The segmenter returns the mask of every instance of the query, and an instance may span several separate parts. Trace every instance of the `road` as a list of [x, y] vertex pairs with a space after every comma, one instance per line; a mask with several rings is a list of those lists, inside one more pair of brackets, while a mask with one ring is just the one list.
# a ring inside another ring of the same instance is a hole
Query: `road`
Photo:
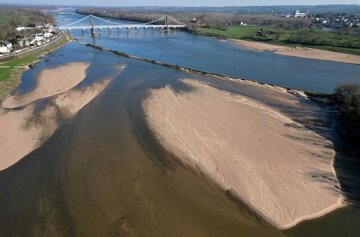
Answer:
[[[18, 57], [28, 53], [32, 51], [39, 50], [43, 49], [52, 44], [55, 43], [64, 37], [66, 37], [64, 33], [60, 31], [59, 32], [58, 36], [57, 36], [49, 42], [46, 43], [37, 47], [32, 48], [28, 48], [23, 50], [20, 52], [13, 53], [5, 56], [0, 56], [0, 61], [6, 61], [6, 60], [14, 57]], [[4, 67], [3, 65], [2, 67]]]

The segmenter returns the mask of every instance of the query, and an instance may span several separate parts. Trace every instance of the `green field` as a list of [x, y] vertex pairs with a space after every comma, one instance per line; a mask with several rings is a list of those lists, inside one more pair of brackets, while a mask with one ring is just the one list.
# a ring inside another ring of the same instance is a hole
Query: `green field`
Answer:
[[64, 44], [69, 41], [68, 37], [64, 36], [56, 42], [51, 44], [44, 48], [38, 49], [20, 56], [15, 57], [7, 61], [0, 63], [0, 100], [7, 94], [15, 87], [17, 86], [20, 81], [22, 73], [26, 68], [29, 65], [37, 61], [41, 55], [48, 53]]
[[0, 82], [3, 81], [7, 80], [10, 76], [10, 71], [11, 73], [12, 68], [0, 68]]
[[37, 23], [42, 22], [43, 17], [38, 15], [36, 12], [37, 11], [18, 9], [11, 9], [4, 8], [6, 9], [0, 9], [0, 29], [9, 25], [12, 21], [16, 21], [20, 23], [24, 23], [25, 25], [29, 23]]
[[280, 29], [270, 26], [263, 27], [261, 26], [233, 26], [227, 28], [224, 30], [209, 28], [200, 28], [196, 29], [197, 33], [219, 37], [248, 40], [261, 41], [277, 44], [281, 44], [295, 46], [304, 46], [327, 50], [360, 55], [360, 35], [343, 34], [335, 32], [327, 32], [320, 29], [308, 29], [292, 30]]
[[[0, 62], [0, 100], [19, 83], [22, 73], [26, 68], [29, 65], [35, 62], [40, 56], [53, 50], [68, 41], [68, 37], [63, 37], [55, 43], [50, 44], [49, 46], [16, 56], [4, 62]], [[9, 7], [0, 8], [0, 39], [10, 41], [16, 39], [18, 33], [16, 32], [15, 27], [19, 25], [23, 25], [36, 24], [46, 22], [53, 20], [53, 16], [49, 14], [44, 14], [37, 10], [25, 9]]]
[[3, 27], [7, 26], [11, 21], [11, 20], [15, 18], [14, 17], [12, 13], [8, 11], [6, 11], [0, 10], [0, 30]]
[[0, 66], [8, 66], [6, 67], [0, 67], [0, 82], [3, 81], [7, 80], [11, 76], [11, 72], [14, 71], [14, 70], [16, 66], [18, 70], [19, 67], [24, 67], [34, 62], [43, 54], [49, 51], [46, 50], [40, 50], [27, 55], [21, 57], [17, 57], [13, 59], [0, 64]]

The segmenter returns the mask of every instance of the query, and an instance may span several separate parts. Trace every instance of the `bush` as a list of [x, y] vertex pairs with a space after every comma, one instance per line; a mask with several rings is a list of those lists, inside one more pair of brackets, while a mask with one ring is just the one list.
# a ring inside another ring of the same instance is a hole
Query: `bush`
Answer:
[[347, 84], [339, 85], [336, 89], [334, 95], [335, 101], [339, 104], [340, 108], [340, 113], [341, 121], [344, 125], [341, 132], [344, 137], [348, 143], [355, 145], [360, 149], [360, 89], [360, 85], [355, 83], [351, 84]]
[[342, 104], [346, 110], [347, 111], [351, 111], [351, 113], [355, 115], [360, 116], [360, 85], [355, 83], [351, 84], [346, 84], [340, 85], [336, 88], [335, 92], [335, 96], [336, 100]]

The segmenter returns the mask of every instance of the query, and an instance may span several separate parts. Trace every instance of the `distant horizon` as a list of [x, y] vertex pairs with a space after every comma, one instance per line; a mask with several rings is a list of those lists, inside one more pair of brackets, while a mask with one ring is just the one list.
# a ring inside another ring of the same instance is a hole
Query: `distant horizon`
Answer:
[[[206, 4], [202, 3], [205, 0], [183, 0], [181, 4], [165, 4], [162, 2], [169, 2], [164, 0], [156, 0], [152, 1], [152, 4], [140, 3], [138, 2], [143, 2], [143, 0], [134, 0], [132, 4], [126, 1], [116, 1], [116, 3], [112, 0], [97, 0], [90, 2], [83, 0], [63, 0], [60, 4], [55, 0], [36, 0], [31, 3], [27, 1], [21, 0], [15, 0], [11, 1], [7, 0], [4, 1], [0, 0], [0, 4], [9, 5], [25, 5], [29, 6], [33, 5], [60, 6], [69, 6], [74, 7], [78, 6], [99, 7], [220, 7], [273, 7], [280, 6], [278, 7], [289, 6], [336, 6], [353, 5], [360, 6], [360, 0], [351, 0], [346, 2], [342, 1], [340, 2], [336, 0], [304, 0], [300, 3], [289, 3], [288, 0], [283, 0], [271, 1], [273, 4], [263, 3], [266, 0], [224, 0], [220, 2], [224, 5], [217, 4], [218, 1], [211, 1], [210, 5], [208, 0]], [[260, 2], [258, 3], [250, 4], [250, 2]], [[190, 3], [187, 6], [186, 3]]]
[[97, 5], [75, 4], [72, 5], [70, 4], [65, 5], [61, 4], [36, 3], [16, 3], [4, 2], [0, 2], [0, 5], [4, 5], [25, 6], [42, 6], [65, 7], [106, 7], [113, 8], [120, 7], [118, 8], [125, 7], [129, 7], [133, 8], [140, 7], [138, 8], [145, 7], [156, 7], [183, 8], [218, 8], [239, 7], [243, 8], [250, 7], [287, 7], [285, 6], [293, 7], [297, 6], [301, 7], [305, 7], [307, 6], [311, 7], [322, 6], [360, 6], [360, 2], [359, 4], [355, 3], [343, 4], [312, 4], [314, 5], [306, 4], [294, 4], [272, 5], [226, 5], [222, 6], [212, 5], [197, 5], [199, 6], [194, 5], [190, 6], [180, 5], [116, 5], [118, 6], [110, 5]]

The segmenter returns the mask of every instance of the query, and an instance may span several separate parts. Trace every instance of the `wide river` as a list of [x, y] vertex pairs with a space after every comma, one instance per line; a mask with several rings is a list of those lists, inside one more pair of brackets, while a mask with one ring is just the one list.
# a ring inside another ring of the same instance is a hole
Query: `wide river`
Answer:
[[[134, 60], [86, 47], [81, 43], [92, 42], [89, 32], [73, 31], [73, 35], [80, 41], [70, 43], [49, 55], [38, 63], [36, 67], [24, 73], [22, 82], [16, 92], [25, 93], [36, 86], [36, 77], [40, 70], [75, 61], [86, 61], [90, 63], [85, 80], [78, 87], [115, 75], [119, 64], [127, 65], [123, 73], [115, 77], [107, 89], [86, 107], [73, 119], [62, 126], [41, 146], [11, 168], [0, 172], [0, 236], [212, 236], [360, 236], [360, 209], [354, 206], [343, 208], [318, 219], [306, 221], [286, 231], [278, 230], [269, 225], [239, 200], [222, 190], [206, 177], [180, 164], [175, 157], [165, 151], [156, 141], [146, 125], [141, 105], [142, 100], [150, 88], [158, 88], [168, 84], [179, 90], [186, 90], [178, 78], [196, 78], [207, 81], [217, 87], [235, 91], [259, 100], [265, 99], [255, 89], [231, 88], [229, 82], [202, 77], [147, 63]], [[331, 92], [339, 82], [359, 82], [360, 65], [356, 65], [275, 55], [270, 52], [256, 52], [243, 49], [229, 42], [182, 32], [163, 33], [155, 31], [122, 33], [104, 31], [96, 40], [97, 45], [161, 61], [293, 88], [327, 92]], [[347, 173], [349, 166], [339, 159], [337, 169], [342, 183], [351, 193], [356, 177]], [[55, 12], [59, 25], [80, 20], [83, 16], [69, 11]], [[331, 119], [329, 119], [324, 131], [336, 144], [336, 136], [332, 134]], [[296, 111], [288, 111], [277, 106], [294, 119], [300, 118]], [[303, 105], [311, 112], [316, 105], [310, 102]], [[276, 107], [272, 100], [263, 102]], [[323, 113], [329, 113], [324, 105]]]

